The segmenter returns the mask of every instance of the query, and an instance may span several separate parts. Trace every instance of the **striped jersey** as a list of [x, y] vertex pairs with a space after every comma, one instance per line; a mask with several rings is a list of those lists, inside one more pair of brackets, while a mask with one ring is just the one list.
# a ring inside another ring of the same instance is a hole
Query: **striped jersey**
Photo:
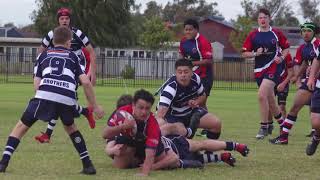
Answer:
[[176, 76], [172, 76], [166, 83], [163, 88], [161, 92], [160, 98], [158, 106], [164, 106], [169, 108], [169, 109], [166, 115], [169, 115], [181, 117], [188, 115], [192, 112], [192, 108], [188, 105], [188, 101], [192, 99], [194, 99], [204, 94], [204, 88], [201, 82], [200, 78], [197, 74], [193, 73], [190, 84], [186, 87], [179, 85], [176, 79]]
[[[80, 56], [82, 51], [80, 50], [84, 47], [85, 47], [90, 44], [89, 38], [80, 30], [76, 28], [72, 27], [71, 28], [73, 35], [71, 43], [71, 49], [76, 55]], [[46, 47], [46, 48], [50, 47], [54, 47], [52, 40], [53, 40], [53, 32], [52, 30], [43, 38], [42, 42], [42, 46]]]
[[38, 56], [36, 65], [34, 69], [35, 73], [35, 76], [41, 78], [41, 80], [39, 88], [36, 92], [35, 98], [43, 99], [52, 101], [68, 105], [76, 105], [76, 88], [79, 80], [79, 76], [84, 73], [80, 66], [78, 56], [74, 53], [67, 49], [63, 47], [55, 47], [47, 50], [42, 53]]

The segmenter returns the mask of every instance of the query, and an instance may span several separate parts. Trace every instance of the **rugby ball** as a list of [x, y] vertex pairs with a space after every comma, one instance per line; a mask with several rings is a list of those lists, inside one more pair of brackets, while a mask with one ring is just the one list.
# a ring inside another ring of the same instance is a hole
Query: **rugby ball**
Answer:
[[[116, 125], [120, 125], [124, 123], [125, 119], [132, 121], [136, 122], [135, 121], [135, 120], [133, 116], [128, 112], [123, 110], [120, 110], [116, 112], [113, 118], [115, 122]], [[133, 137], [136, 135], [137, 131], [137, 124], [135, 123], [134, 127], [130, 129], [125, 130], [120, 134], [128, 136]]]

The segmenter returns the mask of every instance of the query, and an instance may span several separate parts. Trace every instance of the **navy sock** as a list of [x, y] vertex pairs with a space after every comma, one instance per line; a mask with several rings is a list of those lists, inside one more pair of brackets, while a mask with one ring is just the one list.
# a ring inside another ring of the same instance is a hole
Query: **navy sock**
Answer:
[[12, 155], [18, 146], [20, 142], [21, 141], [17, 138], [10, 136], [9, 135], [6, 145], [5, 150], [4, 150], [2, 158], [1, 163], [3, 163], [7, 164], [9, 161]]
[[236, 143], [232, 142], [226, 142], [226, 148], [223, 150], [232, 151], [235, 149], [236, 145]]
[[50, 138], [53, 132], [53, 130], [56, 124], [57, 120], [53, 119], [50, 121], [49, 122], [45, 133], [50, 137], [48, 138]]
[[90, 159], [86, 146], [85, 141], [82, 135], [79, 131], [77, 131], [69, 135], [72, 141], [74, 146], [79, 154], [80, 158], [81, 159], [84, 166], [85, 166], [91, 163]]

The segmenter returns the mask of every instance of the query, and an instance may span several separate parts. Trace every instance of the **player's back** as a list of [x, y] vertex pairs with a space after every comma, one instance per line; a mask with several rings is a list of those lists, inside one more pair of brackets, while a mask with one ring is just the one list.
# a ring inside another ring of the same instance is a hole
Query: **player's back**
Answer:
[[79, 80], [79, 75], [84, 74], [80, 67], [78, 57], [74, 53], [63, 47], [54, 47], [40, 54], [37, 60], [37, 63], [35, 76], [41, 78], [41, 81], [35, 97], [40, 99], [44, 99], [68, 105], [72, 105], [76, 104], [76, 87]]

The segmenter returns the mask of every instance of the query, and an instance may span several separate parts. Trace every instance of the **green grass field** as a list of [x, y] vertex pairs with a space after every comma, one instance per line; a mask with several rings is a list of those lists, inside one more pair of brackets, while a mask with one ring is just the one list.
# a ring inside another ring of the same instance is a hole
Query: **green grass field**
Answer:
[[[209, 98], [208, 103], [209, 111], [214, 113], [221, 118], [223, 125], [222, 135], [221, 140], [233, 140], [248, 144], [251, 151], [248, 158], [241, 157], [238, 153], [233, 153], [237, 160], [236, 167], [232, 168], [224, 164], [211, 164], [207, 166], [202, 170], [191, 169], [185, 170], [160, 171], [152, 172], [149, 179], [235, 179], [239, 180], [256, 179], [320, 179], [319, 163], [320, 161], [320, 151], [312, 157], [305, 156], [305, 147], [310, 140], [304, 136], [309, 132], [310, 127], [308, 109], [305, 107], [299, 116], [298, 122], [294, 128], [290, 137], [288, 146], [277, 146], [269, 144], [267, 139], [258, 141], [254, 138], [258, 130], [259, 116], [256, 96], [256, 92], [252, 91], [247, 92], [243, 91], [225, 91], [215, 90]], [[40, 121], [35, 124], [23, 139], [13, 157], [11, 163], [7, 169], [7, 173], [0, 175], [0, 179], [42, 179], [105, 179], [142, 179], [135, 176], [137, 169], [129, 170], [119, 170], [111, 167], [111, 161], [104, 153], [104, 141], [101, 137], [102, 130], [106, 123], [106, 119], [97, 121], [97, 127], [93, 130], [89, 128], [87, 121], [83, 118], [79, 118], [76, 123], [83, 134], [90, 154], [97, 171], [97, 175], [92, 177], [79, 174], [82, 166], [78, 156], [69, 138], [64, 131], [60, 122], [57, 124], [51, 144], [39, 144], [34, 140], [34, 136], [45, 129], [46, 124]], [[0, 125], [0, 153], [3, 150], [9, 133], [20, 117], [26, 106], [28, 101], [33, 95], [33, 91], [32, 84], [0, 84], [0, 112], [1, 116]], [[125, 88], [97, 87], [96, 92], [99, 103], [102, 104], [108, 116], [113, 109], [114, 103], [119, 95], [126, 93]], [[292, 98], [293, 94], [290, 94], [288, 106], [292, 105]], [[278, 128], [276, 128], [272, 137], [278, 134]], [[82, 104], [84, 100], [81, 91], [80, 96]], [[129, 89], [130, 93], [135, 89]]]

